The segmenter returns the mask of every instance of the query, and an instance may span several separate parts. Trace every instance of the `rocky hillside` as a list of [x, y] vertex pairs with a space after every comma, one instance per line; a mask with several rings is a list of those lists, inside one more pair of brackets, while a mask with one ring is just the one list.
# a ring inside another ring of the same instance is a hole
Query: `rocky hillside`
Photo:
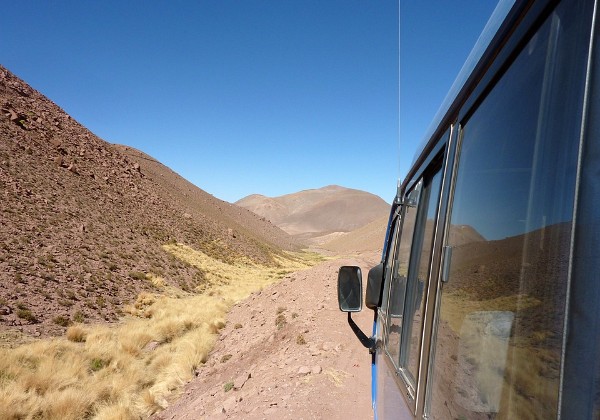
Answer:
[[273, 198], [255, 194], [239, 200], [236, 204], [248, 209], [270, 221], [288, 233], [302, 239], [313, 239], [341, 232], [349, 232], [364, 226], [377, 219], [388, 215], [390, 206], [378, 196], [362, 191], [332, 185], [318, 189], [308, 190]]
[[168, 242], [182, 242], [224, 262], [246, 257], [260, 263], [273, 264], [272, 254], [297, 247], [291, 237], [266, 220], [249, 211], [217, 199], [194, 186], [154, 159], [134, 149], [105, 142], [74, 120], [56, 105], [0, 65], [0, 283], [0, 332], [19, 330], [34, 336], [62, 333], [70, 321], [112, 321], [118, 318], [123, 304], [135, 298], [139, 292], [153, 287], [148, 278], [157, 277], [184, 290], [191, 290], [205, 281], [202, 271], [180, 262], [163, 250], [162, 245]]

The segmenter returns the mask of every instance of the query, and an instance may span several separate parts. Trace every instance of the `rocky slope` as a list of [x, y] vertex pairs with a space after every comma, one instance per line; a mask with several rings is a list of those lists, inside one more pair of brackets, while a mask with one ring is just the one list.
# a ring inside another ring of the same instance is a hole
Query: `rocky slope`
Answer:
[[112, 321], [118, 318], [123, 303], [130, 301], [141, 291], [153, 287], [146, 277], [150, 275], [163, 277], [166, 283], [188, 291], [205, 281], [202, 271], [178, 261], [162, 249], [162, 244], [175, 241], [184, 243], [220, 260], [229, 261], [242, 257], [272, 265], [272, 254], [296, 248], [294, 240], [264, 219], [249, 211], [217, 199], [194, 186], [154, 159], [134, 149], [105, 142], [74, 120], [56, 105], [0, 65], [0, 283], [0, 333], [20, 331], [33, 336], [62, 333], [70, 321]]

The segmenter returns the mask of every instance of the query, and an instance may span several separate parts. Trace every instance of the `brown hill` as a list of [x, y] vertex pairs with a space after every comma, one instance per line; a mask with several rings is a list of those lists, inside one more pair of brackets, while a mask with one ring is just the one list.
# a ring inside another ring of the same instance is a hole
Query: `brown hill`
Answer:
[[378, 196], [362, 191], [332, 185], [317, 189], [308, 190], [273, 198], [255, 194], [244, 198], [236, 202], [237, 205], [244, 207], [267, 219], [291, 235], [304, 239], [316, 238], [338, 232], [349, 232], [364, 226], [381, 217], [388, 215], [390, 206]]
[[383, 216], [358, 229], [351, 232], [337, 234], [333, 237], [329, 236], [325, 242], [320, 246], [325, 249], [340, 253], [353, 252], [377, 251], [379, 254], [382, 250], [389, 216]]
[[212, 197], [152, 158], [134, 149], [107, 143], [78, 123], [52, 102], [0, 66], [0, 282], [0, 331], [10, 327], [37, 335], [64, 332], [62, 325], [72, 319], [93, 321], [117, 319], [122, 304], [132, 300], [141, 291], [152, 287], [145, 274], [149, 273], [163, 277], [165, 282], [189, 290], [205, 282], [201, 271], [177, 260], [163, 250], [162, 245], [170, 241], [182, 242], [222, 261], [232, 261], [241, 257], [268, 264], [273, 263], [272, 254], [295, 248], [294, 241], [285, 233], [254, 213]]

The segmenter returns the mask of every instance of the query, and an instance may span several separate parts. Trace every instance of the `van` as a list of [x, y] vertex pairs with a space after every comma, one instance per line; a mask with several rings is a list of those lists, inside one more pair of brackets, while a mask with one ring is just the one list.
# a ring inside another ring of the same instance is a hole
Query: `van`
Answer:
[[365, 304], [374, 314], [374, 331], [369, 337], [352, 322], [351, 313], [362, 309], [362, 276], [358, 267], [341, 267], [337, 278], [340, 309], [346, 312], [353, 330], [372, 354], [374, 418], [379, 419], [600, 419], [600, 46], [598, 0], [538, 1], [500, 1], [423, 141], [393, 201], [381, 262], [368, 273]]

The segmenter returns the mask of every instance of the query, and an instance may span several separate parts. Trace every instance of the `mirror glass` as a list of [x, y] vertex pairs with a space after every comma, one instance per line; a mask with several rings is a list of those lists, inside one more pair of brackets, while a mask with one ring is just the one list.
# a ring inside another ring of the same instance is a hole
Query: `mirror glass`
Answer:
[[340, 310], [344, 312], [359, 312], [362, 308], [362, 276], [361, 269], [356, 266], [341, 266], [338, 275], [338, 299]]
[[374, 267], [369, 270], [367, 283], [366, 290], [365, 303], [368, 308], [374, 310], [378, 307], [379, 303], [382, 281], [383, 283], [383, 273], [384, 265], [385, 264], [381, 263]]

